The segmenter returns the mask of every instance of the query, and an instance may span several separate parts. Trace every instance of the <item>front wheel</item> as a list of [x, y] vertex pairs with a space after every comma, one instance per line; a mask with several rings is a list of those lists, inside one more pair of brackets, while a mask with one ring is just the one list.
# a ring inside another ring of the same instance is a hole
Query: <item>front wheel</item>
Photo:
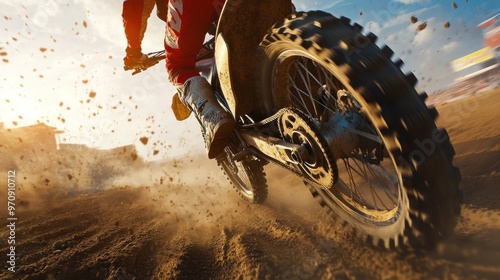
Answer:
[[268, 191], [267, 183], [263, 167], [266, 164], [260, 159], [247, 155], [242, 158], [236, 158], [239, 153], [242, 152], [243, 143], [239, 141], [237, 136], [234, 133], [230, 138], [230, 144], [226, 147], [224, 151], [217, 159], [218, 164], [219, 164], [236, 190], [243, 198], [252, 203], [262, 203], [267, 199]]
[[[434, 122], [437, 112], [424, 104], [426, 93], [419, 95], [415, 90], [416, 79], [412, 74], [404, 75], [400, 69], [402, 61], [391, 61], [392, 51], [387, 47], [380, 48], [375, 45], [376, 37], [372, 34], [362, 35], [360, 26], [345, 18], [338, 19], [325, 12], [300, 12], [291, 15], [284, 21], [275, 25], [259, 46], [257, 68], [257, 77], [263, 114], [270, 115], [282, 108], [292, 107], [306, 114], [315, 123], [314, 128], [331, 155], [338, 169], [338, 177], [332, 185], [309, 184], [312, 193], [334, 218], [345, 224], [375, 245], [386, 248], [430, 249], [451, 233], [457, 222], [460, 210], [459, 170], [452, 165], [453, 149], [445, 130], [437, 128]], [[284, 139], [295, 131], [282, 131]]]

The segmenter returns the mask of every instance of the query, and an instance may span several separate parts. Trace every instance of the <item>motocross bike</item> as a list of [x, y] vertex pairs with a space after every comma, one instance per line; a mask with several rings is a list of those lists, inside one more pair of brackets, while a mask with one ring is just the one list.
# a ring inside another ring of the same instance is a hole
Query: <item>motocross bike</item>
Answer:
[[[251, 203], [263, 203], [269, 193], [263, 166], [271, 162], [300, 177], [309, 188], [312, 194], [334, 219], [377, 247], [402, 250], [424, 250], [433, 248], [453, 231], [460, 213], [461, 192], [459, 188], [460, 172], [452, 163], [454, 152], [446, 130], [437, 128], [434, 121], [438, 115], [435, 108], [428, 108], [425, 103], [426, 93], [418, 94], [414, 88], [417, 80], [413, 74], [405, 74], [401, 71], [402, 61], [392, 59], [393, 52], [387, 45], [381, 48], [376, 45], [377, 37], [371, 33], [364, 35], [361, 26], [344, 17], [337, 18], [323, 11], [295, 12], [290, 0], [227, 0], [220, 17], [213, 39], [204, 45], [206, 55], [199, 62], [200, 70], [211, 83], [221, 105], [234, 116], [237, 126], [224, 152], [216, 159], [240, 194]], [[162, 53], [152, 53], [151, 58], [155, 62], [165, 57]]]

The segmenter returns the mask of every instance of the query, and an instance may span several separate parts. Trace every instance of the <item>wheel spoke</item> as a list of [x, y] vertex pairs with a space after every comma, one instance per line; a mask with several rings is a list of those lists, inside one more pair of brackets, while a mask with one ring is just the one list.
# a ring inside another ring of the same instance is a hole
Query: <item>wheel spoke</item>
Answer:
[[307, 112], [305, 113], [311, 114], [308, 107], [305, 102], [300, 93], [307, 95], [307, 93], [302, 90], [296, 85], [294, 80], [290, 76], [289, 80], [294, 87], [294, 88], [298, 93], [299, 94], [292, 94], [292, 97], [296, 97], [297, 99], [297, 95], [300, 99], [302, 106]]
[[[304, 71], [306, 71], [308, 79], [309, 81], [309, 77], [312, 77], [318, 84], [319, 85], [321, 86], [322, 84], [310, 71], [306, 68], [304, 64], [299, 62], [300, 63], [296, 63], [300, 66], [300, 68], [304, 69]], [[309, 83], [310, 85], [310, 82]]]
[[[367, 163], [363, 164], [362, 167], [359, 166], [358, 162], [359, 161], [355, 159], [354, 161], [359, 169], [360, 168], [363, 168], [365, 174], [363, 177], [368, 181], [370, 189], [372, 196], [377, 196], [372, 198], [378, 210], [377, 203], [377, 199], [385, 209], [391, 209], [386, 204], [378, 192], [374, 188], [382, 190], [386, 197], [391, 201], [393, 205], [397, 205], [396, 201], [394, 201], [394, 194], [390, 194], [388, 191], [388, 187], [394, 186], [390, 184], [384, 185], [389, 182], [394, 183], [388, 178], [382, 178], [384, 177], [388, 177], [387, 174], [384, 176], [380, 173], [386, 169], [380, 170], [376, 174], [372, 164]], [[371, 177], [374, 180], [370, 180]], [[382, 169], [384, 168], [379, 168]], [[375, 180], [375, 185], [374, 183]]]
[[[311, 87], [311, 85], [309, 79], [308, 80], [309, 75], [306, 75], [306, 78], [301, 71], [296, 71], [298, 72], [300, 76], [302, 81], [307, 88], [307, 92], [306, 93], [307, 97], [309, 97], [311, 104], [314, 110], [315, 115], [318, 115], [318, 111], [317, 111], [313, 97], [311, 93], [312, 92]], [[300, 66], [302, 64], [298, 63], [296, 63]]]

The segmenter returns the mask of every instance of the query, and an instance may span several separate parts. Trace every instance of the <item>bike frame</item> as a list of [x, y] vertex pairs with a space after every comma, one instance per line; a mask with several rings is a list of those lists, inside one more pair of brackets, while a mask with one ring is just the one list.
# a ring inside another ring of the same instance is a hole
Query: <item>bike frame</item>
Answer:
[[[215, 54], [213, 60], [199, 61], [196, 68], [211, 82], [218, 100], [234, 115], [235, 119], [244, 119], [245, 115], [255, 111], [260, 111], [262, 105], [256, 96], [255, 73], [254, 63], [257, 49], [264, 36], [275, 23], [282, 20], [294, 10], [290, 0], [275, 0], [271, 1], [257, 0], [227, 0], [218, 23], [215, 42]], [[300, 155], [305, 154], [302, 146], [284, 141], [283, 139], [275, 138], [251, 128], [246, 129], [240, 126], [238, 134], [241, 140], [254, 149], [246, 149], [242, 155], [249, 153], [264, 159], [285, 165], [289, 163], [297, 164], [300, 160]]]

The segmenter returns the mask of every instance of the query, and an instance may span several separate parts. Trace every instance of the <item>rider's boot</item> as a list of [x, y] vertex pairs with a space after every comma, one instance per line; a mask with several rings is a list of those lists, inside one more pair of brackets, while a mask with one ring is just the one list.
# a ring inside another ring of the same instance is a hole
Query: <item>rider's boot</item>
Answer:
[[204, 77], [196, 76], [187, 80], [182, 87], [178, 88], [180, 100], [194, 113], [199, 122], [202, 127], [203, 134], [209, 158], [214, 158], [223, 152], [228, 143], [229, 136], [233, 131], [236, 124], [234, 119], [231, 114], [224, 110], [222, 106], [218, 102], [210, 85]]

